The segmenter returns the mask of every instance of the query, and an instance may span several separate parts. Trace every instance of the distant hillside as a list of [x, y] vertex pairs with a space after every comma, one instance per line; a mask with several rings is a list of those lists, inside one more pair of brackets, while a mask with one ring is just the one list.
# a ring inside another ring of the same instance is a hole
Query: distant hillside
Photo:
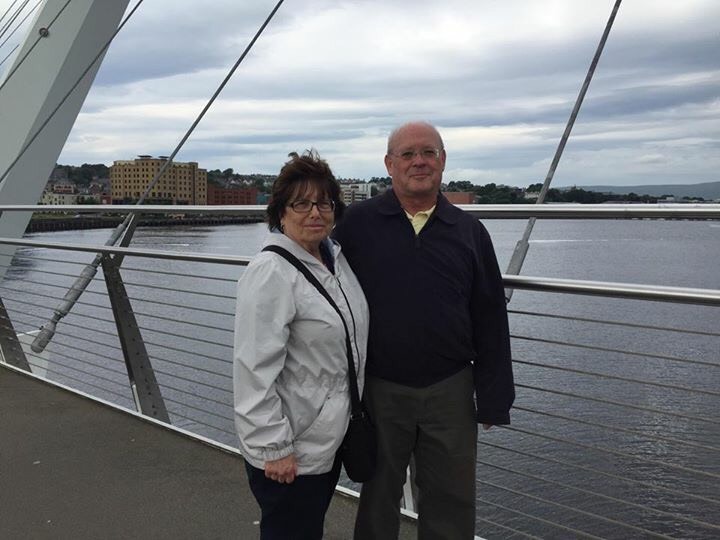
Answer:
[[711, 200], [720, 199], [720, 182], [714, 182], [691, 184], [635, 185], [636, 186], [605, 186], [601, 185], [585, 186], [577, 186], [585, 190], [604, 193], [609, 192], [617, 194], [625, 194], [634, 193], [640, 195], [646, 194], [658, 197], [664, 195], [672, 195], [677, 198], [687, 197], [692, 198], [701, 197], [706, 200]]

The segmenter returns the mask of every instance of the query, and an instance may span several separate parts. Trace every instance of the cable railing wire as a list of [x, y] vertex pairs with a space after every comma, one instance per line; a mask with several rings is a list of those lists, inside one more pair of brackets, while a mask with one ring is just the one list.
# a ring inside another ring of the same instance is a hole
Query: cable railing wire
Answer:
[[197, 311], [214, 314], [228, 316], [232, 316], [236, 315], [233, 313], [209, 309], [207, 308], [201, 308], [179, 304], [164, 302], [159, 300], [138, 298], [136, 297], [127, 297], [129, 300], [154, 304], [183, 309], [186, 309], [192, 311]]
[[529, 341], [591, 350], [605, 352], [615, 353], [659, 360], [666, 360], [686, 364], [690, 364], [701, 365], [709, 367], [720, 367], [720, 363], [708, 362], [667, 355], [644, 353], [637, 351], [633, 351], [590, 345], [540, 338], [511, 334], [511, 338]]
[[478, 464], [497, 469], [501, 471], [537, 481], [595, 497], [647, 512], [685, 522], [705, 528], [720, 530], [720, 525], [717, 525], [690, 517], [679, 514], [658, 509], [650, 506], [637, 503], [627, 500], [596, 492], [580, 487], [549, 479], [530, 473], [513, 469], [500, 465], [481, 460], [477, 460]]
[[[121, 350], [120, 346], [111, 344], [104, 342], [90, 339], [84, 336], [71, 332], [64, 332], [63, 335], [75, 339], [93, 344], [96, 344], [117, 350]], [[6, 320], [15, 323], [23, 324], [34, 328], [35, 323], [31, 322], [19, 317], [12, 318], [6, 317], [0, 315], [0, 320]], [[66, 322], [67, 326], [88, 330], [110, 336], [116, 337], [116, 334], [108, 332]], [[41, 319], [44, 317], [38, 316], [33, 316], [36, 318]], [[24, 334], [28, 332], [20, 332]]]
[[544, 388], [517, 382], [514, 383], [517, 388], [523, 388], [567, 397], [571, 397], [580, 400], [588, 401], [618, 406], [624, 408], [665, 415], [686, 420], [697, 421], [716, 425], [720, 425], [720, 421], [711, 418], [700, 416], [692, 416], [675, 412], [637, 405], [625, 402], [600, 398], [552, 389]]
[[[34, 363], [29, 361], [29, 364], [39, 370], [45, 370], [45, 371], [75, 382], [84, 384], [103, 391], [117, 396], [125, 400], [130, 396], [121, 394], [102, 386], [97, 385], [82, 379], [78, 379], [69, 375], [65, 372], [52, 369], [50, 364], [46, 367], [40, 364]], [[32, 358], [36, 358], [45, 361], [42, 357], [29, 352], [28, 356]], [[59, 363], [56, 365], [61, 365], [68, 369], [74, 369]], [[79, 372], [85, 374], [85, 373], [81, 371]]]
[[698, 335], [714, 337], [720, 337], [720, 333], [715, 332], [695, 330], [683, 328], [667, 327], [627, 322], [610, 320], [588, 318], [575, 316], [569, 316], [550, 313], [538, 312], [531, 312], [522, 310], [508, 309], [508, 314], [532, 316], [591, 323], [620, 326], [626, 328], [633, 328], [651, 330], [656, 330], [666, 332], [671, 332], [694, 335]]
[[[106, 323], [110, 326], [115, 327], [115, 321], [110, 319], [100, 319], [97, 317], [90, 315], [86, 315], [82, 313], [72, 313], [73, 317], [78, 317], [88, 319], [97, 322], [102, 322]], [[9, 312], [17, 313], [38, 319], [45, 320], [47, 317], [30, 313], [26, 311], [21, 311], [10, 306], [5, 306], [5, 309]], [[117, 336], [116, 333], [109, 332], [88, 326], [84, 326], [73, 323], [65, 323], [69, 326], [74, 326], [78, 328], [82, 328], [84, 330], [90, 330], [94, 332], [100, 332], [112, 336]], [[37, 332], [37, 323], [32, 323], [31, 325], [26, 321], [22, 323], [30, 325], [33, 331]], [[38, 304], [27, 304], [37, 307], [44, 307]], [[29, 332], [22, 332], [28, 335]], [[14, 302], [18, 304], [22, 302]], [[16, 321], [20, 319], [12, 319]]]
[[162, 344], [144, 339], [144, 343], [148, 345], [181, 353], [186, 354], [192, 355], [194, 357], [198, 357], [221, 362], [225, 364], [230, 364], [231, 360], [227, 358], [218, 357], [211, 355], [194, 351], [190, 351], [165, 344]]
[[[119, 358], [110, 356], [96, 352], [91, 353], [94, 357], [101, 358], [115, 362], [122, 362], [123, 360]], [[89, 352], [85, 349], [80, 348], [61, 342], [57, 342], [56, 345], [60, 346], [80, 352], [85, 353]]]
[[[26, 294], [34, 296], [37, 296], [54, 300], [56, 300], [59, 298], [53, 296], [26, 290], [20, 291], [0, 284], [0, 289], [6, 290], [20, 294]], [[78, 301], [77, 304], [102, 309], [111, 310], [111, 307], [86, 302]], [[25, 303], [29, 305], [36, 305], [29, 302], [24, 301], [15, 299], [9, 297], [4, 297], [8, 300], [11, 300], [17, 302]], [[43, 304], [38, 307], [42, 307], [45, 309], [52, 309]]]
[[541, 517], [521, 511], [515, 508], [511, 508], [501, 504], [478, 497], [475, 499], [480, 503], [495, 507], [508, 512], [512, 514], [521, 516], [540, 523], [572, 533], [574, 538], [586, 538], [592, 540], [607, 540], [605, 539], [559, 523], [550, 521]]
[[[233, 436], [233, 438], [237, 437], [237, 434], [226, 429], [208, 424], [201, 421], [195, 418], [187, 416], [179, 412], [172, 410], [168, 410], [169, 414], [175, 417], [181, 418], [190, 422], [196, 425], [200, 425], [206, 428], [212, 429]], [[178, 426], [184, 428], [182, 429], [187, 429], [187, 427]], [[168, 399], [169, 402], [173, 400]]]
[[198, 291], [194, 291], [185, 289], [168, 287], [152, 284], [147, 284], [124, 281], [124, 285], [150, 289], [167, 291], [199, 295], [206, 297], [210, 297], [228, 299], [234, 300], [235, 296], [220, 294]]
[[232, 379], [232, 375], [226, 373], [222, 373], [211, 370], [197, 366], [186, 364], [165, 358], [150, 353], [149, 357], [151, 360], [155, 359], [176, 366], [198, 371], [209, 374], [225, 378]]
[[[111, 390], [105, 387], [99, 386], [84, 380], [75, 378], [61, 372], [48, 369], [48, 373], [53, 373], [56, 375], [74, 383], [69, 386], [74, 386], [77, 390], [81, 390], [80, 387], [85, 386], [91, 387], [102, 392], [109, 394], [115, 397], [117, 401], [128, 401], [129, 397]], [[29, 362], [31, 366], [36, 366], [31, 362]]]
[[[233, 390], [219, 387], [219, 386], [189, 378], [173, 373], [172, 373], [155, 368], [154, 371], [155, 373], [170, 377], [187, 382], [192, 384], [197, 385], [203, 386], [213, 390], [216, 390], [233, 395]], [[207, 396], [196, 396], [205, 399]]]
[[534, 540], [543, 540], [542, 538], [532, 535], [506, 525], [484, 518], [480, 517], [476, 517], [476, 521], [478, 521], [486, 524], [512, 533], [515, 535], [520, 535], [520, 536]]
[[[72, 278], [76, 278], [77, 276], [76, 274], [72, 274], [52, 271], [48, 270], [38, 270], [33, 268], [32, 272], [43, 274], [53, 275]], [[93, 282], [104, 282], [104, 279], [100, 277], [94, 277], [90, 280]], [[10, 265], [0, 265], [5, 268], [12, 269], [17, 268], [12, 264]], [[10, 278], [16, 280], [21, 278]], [[86, 263], [82, 263], [84, 267]]]
[[[125, 370], [114, 369], [103, 365], [94, 363], [87, 360], [80, 360], [75, 357], [64, 354], [58, 351], [47, 349], [52, 353], [52, 357], [45, 361], [50, 365], [56, 363], [60, 365], [66, 366], [68, 365], [57, 361], [57, 358], [66, 359], [91, 370], [93, 371], [86, 371], [78, 368], [74, 368], [78, 371], [89, 375], [93, 375], [97, 373], [97, 370], [102, 370], [119, 376], [123, 382], [113, 381], [122, 386], [129, 386], [127, 371]], [[35, 356], [35, 353], [27, 353]], [[102, 377], [100, 375], [95, 376]]]
[[140, 316], [155, 319], [171, 322], [175, 323], [184, 324], [226, 332], [234, 333], [234, 329], [223, 328], [194, 321], [180, 320], [176, 318], [162, 316], [141, 311], [133, 310], [133, 312], [136, 316]]
[[[19, 249], [14, 255], [14, 259], [23, 259], [45, 262], [59, 263], [63, 264], [84, 266], [88, 264], [88, 262], [73, 261], [64, 259], [53, 259], [24, 254], [20, 250], [23, 248], [19, 248]], [[76, 274], [58, 274], [61, 275], [65, 275], [71, 277], [76, 277]], [[43, 272], [52, 273], [48, 271], [43, 270]]]
[[478, 480], [478, 483], [485, 485], [526, 498], [550, 505], [600, 521], [631, 530], [657, 538], [661, 538], [667, 540], [675, 540], [671, 537], [653, 531], [624, 522], [581, 509], [572, 507], [561, 503], [533, 495], [529, 493], [498, 485], [492, 482], [485, 480]]
[[[48, 349], [48, 352], [52, 353], [54, 359], [55, 356], [62, 358], [65, 358], [74, 362], [88, 366], [90, 366], [95, 369], [101, 369], [121, 376], [127, 380], [127, 371], [124, 369], [117, 369], [105, 365], [92, 362], [87, 359], [82, 359], [75, 356], [70, 356], [54, 349]], [[45, 360], [51, 364], [54, 360], [51, 358]], [[36, 355], [33, 353], [26, 353], [31, 354]]]
[[[76, 290], [76, 288], [72, 286], [68, 287], [67, 285], [63, 284], [58, 284], [33, 280], [24, 278], [19, 278], [15, 277], [8, 281], [15, 283], [25, 283], [39, 285], [52, 288]], [[107, 296], [107, 291], [102, 291], [104, 292], [99, 291], [87, 290], [86, 292], [90, 294], [94, 294], [102, 296]], [[21, 292], [25, 292], [24, 290], [12, 289]]]
[[[164, 395], [163, 397], [165, 401], [172, 403], [186, 409], [190, 409], [214, 417], [221, 419], [228, 423], [232, 423], [232, 418], [228, 416], [224, 416], [212, 411], [210, 411], [191, 405], [187, 403], [178, 401]], [[236, 435], [236, 433], [226, 430], [220, 427], [195, 418], [184, 417], [187, 419], [192, 420], [199, 424], [216, 429], [220, 430], [232, 435]], [[168, 412], [173, 413], [169, 408]]]
[[176, 276], [186, 278], [201, 279], [214, 280], [232, 283], [236, 283], [238, 279], [232, 278], [228, 278], [213, 276], [201, 276], [184, 274], [184, 273], [164, 271], [140, 268], [136, 268], [123, 266], [122, 269], [123, 272], [128, 271], [134, 271], [138, 272], [151, 273], [163, 275]]
[[643, 457], [612, 449], [597, 446], [533, 431], [513, 426], [500, 426], [507, 430], [537, 437], [548, 440], [582, 448], [586, 450], [591, 450], [600, 453], [608, 454], [624, 458], [641, 462], [655, 466], [663, 467], [708, 478], [716, 479], [720, 479], [720, 474], [704, 471], [681, 465], [661, 461]]
[[216, 404], [226, 408], [233, 409], [233, 405], [229, 403], [214, 399], [207, 396], [197, 394], [184, 389], [179, 388], [169, 384], [166, 382], [160, 382], [161, 389], [168, 389], [181, 394], [201, 399], [201, 400]]
[[513, 358], [513, 363], [525, 365], [569, 373], [585, 375], [610, 380], [634, 383], [640, 385], [645, 385], [654, 387], [681, 391], [693, 394], [698, 394], [709, 395], [715, 397], [720, 397], [720, 392], [716, 392], [709, 390], [696, 389], [678, 385], [637, 379], [633, 378], [595, 372], [573, 368], [558, 366]]
[[479, 444], [526, 457], [567, 467], [575, 470], [579, 470], [609, 478], [634, 486], [639, 486], [650, 489], [654, 491], [662, 491], [677, 497], [684, 497], [705, 503], [720, 504], [720, 500], [701, 495], [694, 494], [654, 483], [633, 479], [586, 466], [558, 459], [552, 458], [534, 453], [479, 440]]
[[573, 423], [586, 425], [594, 428], [599, 427], [606, 429], [613, 432], [618, 432], [645, 438], [645, 439], [660, 442], [667, 442], [677, 444], [683, 446], [690, 446], [695, 448], [717, 452], [720, 454], [720, 447], [711, 446], [684, 439], [679, 439], [662, 435], [654, 435], [646, 433], [642, 431], [604, 423], [595, 421], [589, 421], [578, 418], [550, 412], [527, 408], [519, 405], [513, 405], [513, 410], [525, 412], [549, 417]]
[[232, 349], [234, 347], [230, 345], [216, 341], [203, 339], [198, 337], [192, 337], [172, 332], [156, 329], [140, 326], [137, 328], [144, 331], [183, 339], [195, 342], [203, 343], [215, 346]]

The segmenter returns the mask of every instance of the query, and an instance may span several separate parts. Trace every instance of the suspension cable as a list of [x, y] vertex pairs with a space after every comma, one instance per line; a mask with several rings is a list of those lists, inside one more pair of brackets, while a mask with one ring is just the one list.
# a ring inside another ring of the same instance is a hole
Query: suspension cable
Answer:
[[22, 12], [29, 2], [29, 0], [23, 0], [23, 2], [16, 10], [6, 23], [3, 24], [2, 28], [0, 28], [0, 39], [4, 36], [17, 18]]
[[[12, 71], [8, 73], [8, 75], [0, 85], [0, 93], [2, 91], [9, 81], [18, 70], [43, 38], [43, 36], [39, 35], [31, 46]], [[65, 4], [61, 8], [52, 20], [48, 24], [45, 28], [49, 31], [56, 21], [68, 6], [72, 0], [66, 0]], [[4, 179], [5, 175], [0, 178], [0, 183]]]
[[[141, 204], [151, 192], [154, 186], [173, 162], [174, 158], [183, 146], [238, 68], [282, 4], [285, 0], [279, 0], [243, 52], [186, 133], [155, 176], [136, 204]], [[55, 310], [51, 319], [47, 324], [43, 326], [31, 346], [36, 352], [40, 352], [52, 338], [57, 323], [65, 316], [81, 293], [69, 296], [61, 307]], [[125, 234], [119, 245], [126, 247], [129, 243], [132, 237], [138, 217], [138, 213], [131, 213], [126, 218], [113, 232], [105, 245], [114, 245], [125, 230]], [[102, 256], [98, 254], [94, 259], [84, 270], [78, 280], [80, 287], [85, 282], [86, 278], [83, 274], [87, 275], [96, 271], [102, 260]], [[17, 158], [0, 178], [0, 182], [6, 177], [10, 170], [17, 162], [50, 119], [59, 108], [59, 105], [22, 150]], [[123, 22], [113, 36], [112, 40], [132, 14], [132, 12]], [[119, 265], [124, 257], [116, 255], [115, 260]], [[138, 4], [133, 11], [134, 12], [143, 0], [139, 0]], [[110, 45], [108, 41], [105, 48]]]
[[[13, 30], [0, 45], [0, 50], [9, 40], [22, 26], [22, 25], [28, 18], [39, 6], [43, 0], [38, 0], [34, 7], [28, 12]], [[2, 38], [2, 34], [0, 31], [0, 38]], [[16, 46], [13, 51], [18, 47]]]

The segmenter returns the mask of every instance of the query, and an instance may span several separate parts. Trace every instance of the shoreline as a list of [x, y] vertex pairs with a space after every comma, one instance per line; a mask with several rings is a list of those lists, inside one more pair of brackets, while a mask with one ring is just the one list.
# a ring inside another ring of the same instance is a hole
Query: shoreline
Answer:
[[[68, 218], [32, 218], [27, 227], [25, 233], [29, 233], [89, 229], [115, 228], [124, 220], [125, 216], [113, 217], [109, 216], [99, 217], [89, 217], [81, 216]], [[160, 227], [190, 225], [214, 225], [259, 223], [265, 220], [260, 217], [236, 216], [187, 216], [180, 218], [170, 218], [164, 217], [160, 218], [146, 217], [140, 219], [138, 223], [139, 227]]]

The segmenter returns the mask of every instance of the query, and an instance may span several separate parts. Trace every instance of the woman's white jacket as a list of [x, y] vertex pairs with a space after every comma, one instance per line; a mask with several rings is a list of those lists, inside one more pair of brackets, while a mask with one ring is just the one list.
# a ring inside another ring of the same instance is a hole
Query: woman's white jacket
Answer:
[[[298, 474], [321, 474], [330, 470], [349, 423], [350, 403], [345, 332], [341, 319], [333, 308], [294, 266], [276, 253], [262, 252], [252, 259], [239, 280], [236, 307], [234, 357], [234, 403], [236, 428], [239, 436], [241, 453], [252, 466], [263, 469], [266, 461], [279, 459], [294, 453], [298, 464]], [[368, 331], [368, 307], [360, 286], [336, 242], [329, 243], [334, 256], [335, 275], [303, 248], [282, 233], [270, 233], [264, 245], [275, 244], [288, 250], [306, 265], [330, 294], [342, 312], [349, 329], [360, 391], [363, 385]]]

